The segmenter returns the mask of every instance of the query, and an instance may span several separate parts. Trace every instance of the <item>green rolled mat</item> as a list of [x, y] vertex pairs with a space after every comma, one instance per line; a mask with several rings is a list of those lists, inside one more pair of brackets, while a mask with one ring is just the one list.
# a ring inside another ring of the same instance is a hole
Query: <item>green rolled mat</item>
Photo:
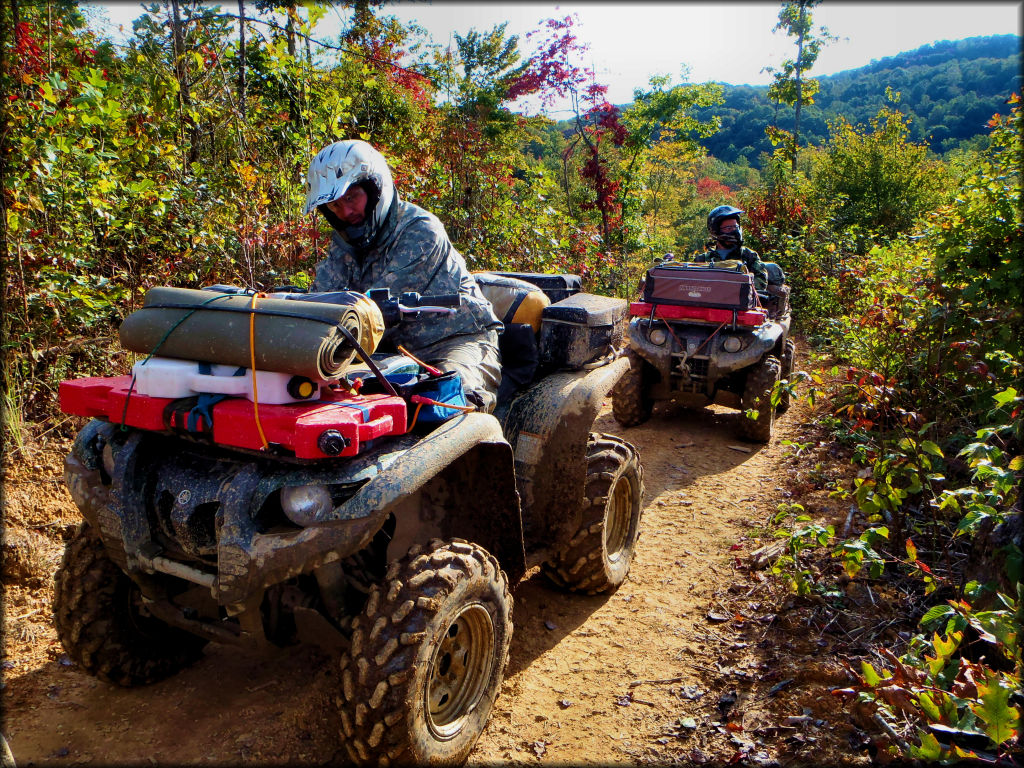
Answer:
[[[325, 380], [340, 377], [345, 371], [357, 353], [338, 328], [345, 328], [370, 354], [376, 347], [383, 331], [383, 322], [378, 307], [360, 294], [352, 293], [352, 305], [265, 298], [256, 298], [254, 329], [255, 365], [256, 370], [279, 372]], [[232, 295], [209, 291], [159, 286], [147, 292], [142, 307], [125, 318], [118, 331], [123, 348], [139, 353], [250, 368], [252, 364], [250, 345], [250, 317], [253, 300], [251, 295]]]

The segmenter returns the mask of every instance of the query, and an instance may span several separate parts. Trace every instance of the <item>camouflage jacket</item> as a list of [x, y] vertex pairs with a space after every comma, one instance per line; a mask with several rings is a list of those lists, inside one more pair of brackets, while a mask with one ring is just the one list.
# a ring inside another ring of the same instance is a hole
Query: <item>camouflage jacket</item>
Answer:
[[761, 260], [757, 252], [745, 247], [740, 247], [738, 253], [734, 250], [725, 255], [716, 250], [710, 250], [694, 257], [694, 261], [700, 263], [711, 263], [731, 259], [741, 260], [754, 277], [755, 289], [759, 291], [765, 291], [768, 283], [768, 274], [767, 269]]
[[468, 269], [464, 258], [450, 241], [442, 223], [432, 214], [414, 204], [397, 199], [384, 225], [384, 231], [374, 247], [360, 255], [335, 231], [332, 237], [328, 258], [317, 264], [313, 291], [349, 290], [364, 292], [372, 288], [390, 288], [393, 296], [411, 290], [424, 295], [461, 294], [461, 307], [452, 315], [430, 317], [386, 330], [383, 340], [396, 346], [401, 344], [413, 352], [450, 337], [479, 334], [489, 330], [500, 331], [501, 325], [490, 304], [484, 297]]

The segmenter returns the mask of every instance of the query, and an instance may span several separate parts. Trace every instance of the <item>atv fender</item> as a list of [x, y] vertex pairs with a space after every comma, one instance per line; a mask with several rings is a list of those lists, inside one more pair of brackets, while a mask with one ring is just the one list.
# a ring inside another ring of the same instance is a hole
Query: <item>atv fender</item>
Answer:
[[[502, 435], [497, 419], [487, 414], [469, 413], [450, 419], [427, 436], [407, 435], [387, 445], [387, 450], [305, 473], [290, 471], [285, 481], [265, 477], [261, 493], [254, 494], [253, 509], [269, 487], [310, 483], [361, 483], [360, 487], [319, 524], [288, 533], [251, 535], [241, 529], [237, 538], [226, 536], [223, 526], [219, 560], [222, 564], [219, 582], [222, 602], [255, 594], [267, 586], [342, 559], [366, 547], [392, 515], [396, 524], [388, 550], [388, 560], [405, 554], [410, 545], [438, 536], [460, 537], [475, 541], [493, 553], [510, 575], [523, 572], [522, 526], [515, 491], [511, 448]], [[226, 574], [224, 566], [233, 555], [239, 564]]]
[[512, 448], [503, 436], [500, 423], [491, 414], [472, 412], [450, 419], [400, 455], [389, 467], [366, 484], [348, 501], [334, 510], [337, 517], [351, 520], [361, 518], [377, 520], [373, 532], [382, 526], [388, 515], [395, 516], [395, 529], [388, 547], [388, 560], [393, 561], [405, 555], [413, 544], [425, 544], [433, 538], [462, 538], [478, 544], [496, 557], [511, 580], [517, 580], [525, 571], [522, 522], [516, 492]]
[[543, 561], [547, 554], [563, 545], [579, 527], [586, 475], [586, 444], [595, 420], [607, 394], [628, 369], [629, 360], [619, 356], [609, 364], [587, 370], [556, 373], [543, 379], [514, 401], [505, 420], [505, 433], [514, 449], [516, 482], [521, 502], [526, 551], [531, 554], [527, 566]]

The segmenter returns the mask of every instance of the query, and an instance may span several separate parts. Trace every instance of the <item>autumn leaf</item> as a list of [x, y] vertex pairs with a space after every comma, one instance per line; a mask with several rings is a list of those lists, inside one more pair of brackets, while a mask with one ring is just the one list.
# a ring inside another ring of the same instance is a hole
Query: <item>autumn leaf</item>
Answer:
[[915, 561], [917, 560], [917, 549], [912, 540], [908, 538], [905, 545], [908, 557], [910, 560]]
[[971, 709], [983, 723], [983, 730], [994, 743], [1001, 744], [1016, 736], [1020, 718], [1020, 712], [1009, 704], [1009, 698], [1013, 691], [1003, 676], [987, 669], [985, 683], [977, 682], [980, 704], [970, 704]]
[[930, 673], [933, 677], [937, 676], [945, 667], [953, 653], [959, 645], [962, 638], [962, 632], [950, 632], [944, 641], [936, 631], [933, 636], [932, 645], [935, 651], [935, 656], [924, 655]]

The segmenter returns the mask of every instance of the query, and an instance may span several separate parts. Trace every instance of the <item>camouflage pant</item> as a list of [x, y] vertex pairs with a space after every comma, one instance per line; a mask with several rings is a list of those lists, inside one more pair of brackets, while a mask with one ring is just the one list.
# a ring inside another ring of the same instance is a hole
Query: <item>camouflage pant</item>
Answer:
[[417, 349], [415, 353], [417, 357], [445, 371], [454, 371], [459, 373], [467, 399], [488, 414], [493, 411], [496, 403], [496, 394], [501, 378], [501, 367], [497, 341], [497, 332], [487, 331], [480, 334], [465, 335], [448, 338], [424, 348]]

